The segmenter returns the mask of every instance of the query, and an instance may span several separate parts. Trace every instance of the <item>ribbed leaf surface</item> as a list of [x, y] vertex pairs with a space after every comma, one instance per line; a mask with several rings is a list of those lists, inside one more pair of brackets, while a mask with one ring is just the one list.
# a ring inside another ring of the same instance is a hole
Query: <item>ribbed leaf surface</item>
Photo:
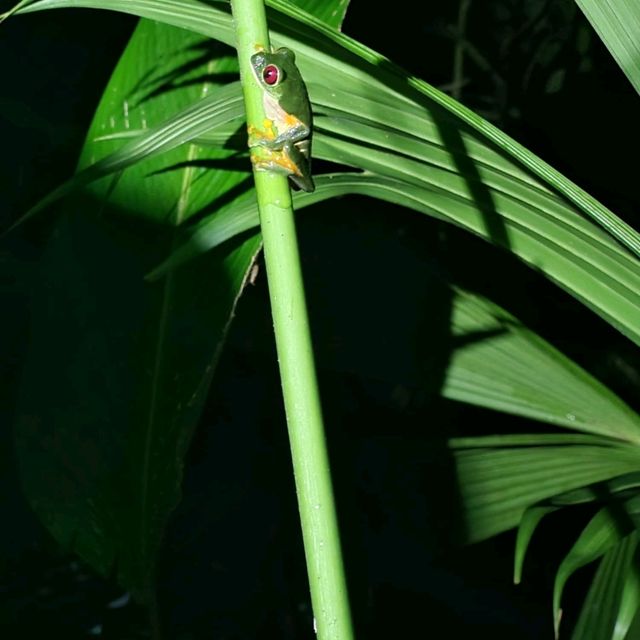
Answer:
[[640, 418], [605, 387], [509, 315], [487, 302], [459, 297], [453, 313], [453, 335], [463, 345], [453, 352], [443, 392], [447, 397], [533, 418], [579, 431], [609, 436], [640, 444]]
[[640, 93], [640, 4], [635, 0], [575, 0], [591, 24], [611, 53], [638, 93]]
[[[589, 215], [632, 251], [640, 254], [640, 237], [605, 208], [529, 152], [471, 112], [424, 83], [408, 77], [382, 57], [283, 2], [272, 3], [280, 10], [271, 14], [275, 42], [293, 47], [307, 81], [316, 114], [315, 155], [370, 171], [366, 190], [362, 183], [353, 190], [389, 200], [449, 220], [516, 253], [585, 302], [636, 342], [640, 342], [640, 272], [637, 261], [583, 216]], [[42, 0], [27, 8], [31, 10], [70, 6], [110, 8], [152, 17], [228, 42], [234, 41], [226, 3], [203, 4], [194, 0], [82, 0]], [[346, 190], [345, 182], [337, 189], [328, 188], [312, 196], [330, 197]]]
[[619, 640], [624, 638], [638, 606], [637, 578], [634, 574], [637, 570], [636, 562], [637, 558], [638, 534], [634, 532], [624, 538], [615, 546], [609, 550], [602, 560], [590, 589], [571, 640]]
[[[513, 443], [502, 448], [456, 450], [456, 461], [459, 485], [468, 540], [472, 542], [484, 539], [517, 526], [527, 508], [554, 495], [631, 472], [640, 470], [640, 451], [631, 446], [605, 446], [597, 444], [603, 441], [596, 438], [593, 445], [575, 444], [572, 438], [565, 436], [568, 446], [546, 446], [547, 436], [529, 436], [529, 442], [539, 441], [540, 446], [513, 447]], [[453, 446], [457, 449], [461, 446], [469, 447], [469, 442], [454, 441]], [[557, 443], [562, 436], [553, 436]], [[477, 439], [478, 447], [483, 439]]]
[[[553, 601], [554, 621], [557, 636], [560, 620], [560, 607], [562, 596], [566, 582], [576, 570], [601, 557], [625, 539], [632, 531], [631, 520], [626, 516], [623, 504], [601, 508], [587, 525], [557, 570], [554, 585]], [[609, 638], [613, 627], [609, 627], [609, 635], [599, 635], [594, 637]], [[611, 616], [615, 614], [615, 610], [611, 610], [606, 613]], [[593, 585], [597, 589], [597, 579]], [[636, 547], [634, 543], [632, 550]], [[589, 607], [587, 603], [585, 610]]]

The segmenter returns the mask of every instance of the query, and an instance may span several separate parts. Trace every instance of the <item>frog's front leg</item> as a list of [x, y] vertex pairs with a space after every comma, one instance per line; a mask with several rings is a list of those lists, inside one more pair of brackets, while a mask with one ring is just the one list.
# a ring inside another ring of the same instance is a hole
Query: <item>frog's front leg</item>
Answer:
[[280, 146], [276, 141], [277, 139], [277, 134], [272, 121], [266, 118], [263, 122], [263, 129], [259, 129], [251, 125], [247, 127], [248, 139], [248, 145], [250, 148], [255, 147], [265, 147], [274, 149]]
[[[283, 148], [288, 143], [297, 143], [310, 137], [310, 128], [298, 119], [292, 116], [285, 116], [285, 120], [278, 128], [273, 120], [267, 119], [263, 121], [263, 129], [259, 129], [250, 125], [247, 129], [249, 147], [261, 146], [276, 149]], [[279, 129], [283, 133], [278, 133]]]

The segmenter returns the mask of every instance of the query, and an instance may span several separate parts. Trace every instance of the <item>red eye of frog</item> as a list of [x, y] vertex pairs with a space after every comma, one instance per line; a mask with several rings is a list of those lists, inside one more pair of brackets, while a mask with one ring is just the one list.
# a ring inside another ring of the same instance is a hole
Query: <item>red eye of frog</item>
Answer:
[[268, 85], [272, 86], [278, 83], [280, 76], [280, 72], [279, 68], [275, 65], [269, 63], [264, 69], [262, 74], [264, 82]]

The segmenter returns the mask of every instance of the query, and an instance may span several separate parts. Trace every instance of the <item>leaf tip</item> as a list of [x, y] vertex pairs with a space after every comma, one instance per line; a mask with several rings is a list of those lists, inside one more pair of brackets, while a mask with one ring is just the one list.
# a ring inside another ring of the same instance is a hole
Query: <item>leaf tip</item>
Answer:
[[554, 636], [555, 640], [559, 640], [559, 628], [562, 616], [563, 611], [560, 607], [555, 613], [554, 611]]

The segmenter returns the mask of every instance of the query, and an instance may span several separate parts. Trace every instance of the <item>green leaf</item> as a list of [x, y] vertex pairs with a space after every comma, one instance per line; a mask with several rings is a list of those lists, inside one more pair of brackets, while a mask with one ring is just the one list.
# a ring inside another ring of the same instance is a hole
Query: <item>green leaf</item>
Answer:
[[[633, 442], [640, 442], [640, 418], [605, 387], [504, 311], [480, 298], [458, 291], [455, 302], [452, 331], [455, 343], [460, 345], [452, 354], [442, 392], [446, 397], [503, 411], [590, 433], [597, 433]], [[164, 266], [153, 271], [149, 277], [154, 278], [207, 247], [217, 246], [226, 239], [253, 227], [257, 218], [253, 194], [249, 193], [218, 212], [214, 218], [189, 230], [183, 243]], [[334, 194], [355, 192], [358, 184], [370, 188], [376, 179], [365, 175], [357, 176], [342, 174], [318, 177], [316, 193], [295, 196], [297, 208], [323, 200], [328, 189]]]
[[[530, 435], [504, 437], [505, 446], [498, 448], [467, 448], [474, 445], [469, 439], [451, 442], [455, 454], [458, 482], [466, 528], [466, 539], [471, 542], [482, 540], [517, 526], [527, 508], [556, 495], [581, 487], [640, 470], [640, 453], [635, 446], [623, 445], [602, 445], [603, 439], [591, 436], [564, 436]], [[488, 446], [486, 439], [476, 438], [474, 446]], [[513, 446], [518, 439], [524, 444], [519, 447]], [[540, 446], [525, 446], [537, 441]], [[555, 444], [564, 441], [566, 445]]]
[[[146, 125], [146, 113], [142, 110], [135, 116], [128, 103], [135, 104], [141, 97], [134, 94], [121, 97], [122, 105], [110, 104], [113, 113], [108, 122], [101, 122], [99, 128], [93, 127], [90, 131], [80, 164], [81, 170], [30, 209], [14, 226], [35, 215], [54, 202], [99, 179], [124, 170], [140, 162], [176, 148], [206, 132], [213, 127], [228, 125], [238, 119], [240, 82], [235, 82], [224, 86], [210, 88], [210, 95], [181, 110], [179, 119], [172, 119], [150, 128], [122, 146], [117, 146], [118, 136], [112, 135], [110, 130], [130, 130], [132, 118], [137, 117]], [[176, 108], [168, 92], [163, 99], [168, 104], [164, 109]], [[232, 154], [216, 152], [211, 159], [225, 158]], [[210, 154], [199, 151], [198, 155], [205, 157]], [[106, 151], [115, 148], [114, 152], [107, 155]], [[115, 102], [116, 95], [108, 97]], [[168, 32], [172, 29], [163, 26]], [[142, 173], [146, 181], [147, 175]]]
[[453, 340], [461, 345], [452, 354], [442, 393], [446, 397], [545, 422], [578, 431], [606, 436], [640, 444], [640, 417], [608, 389], [505, 311], [487, 301], [458, 291], [452, 319]]
[[633, 640], [639, 636], [640, 632], [640, 608], [636, 613], [629, 627], [625, 640]]
[[640, 486], [640, 473], [628, 473], [612, 479], [603, 483], [597, 487], [585, 487], [555, 496], [551, 500], [553, 504], [559, 507], [596, 501], [602, 498], [603, 490], [607, 496], [615, 496], [621, 500], [637, 493]]
[[[426, 118], [425, 106], [440, 127], [458, 119], [480, 135], [480, 145], [484, 152], [489, 152], [491, 142], [518, 162], [512, 169], [520, 173], [519, 163], [564, 195], [587, 215], [592, 217], [630, 250], [640, 256], [640, 236], [632, 229], [589, 195], [498, 129], [462, 105], [424, 82], [409, 76], [382, 56], [335, 30], [284, 0], [270, 0], [269, 5], [277, 10], [269, 14], [274, 44], [290, 46], [296, 51], [298, 64], [307, 81], [313, 80], [322, 91], [322, 95], [330, 97], [337, 90], [368, 98], [375, 96], [376, 101], [408, 111], [413, 104], [414, 113]], [[214, 0], [209, 4], [191, 0], [63, 0], [40, 0], [21, 11], [26, 12], [71, 6], [110, 9], [156, 19], [218, 39], [228, 44], [234, 44], [233, 29], [228, 4], [222, 0]], [[310, 90], [312, 100], [320, 98]]]
[[640, 609], [640, 576], [638, 575], [637, 560], [637, 546], [635, 555], [628, 566], [626, 579], [624, 582], [618, 614], [611, 637], [612, 640], [624, 640], [627, 636], [630, 640], [635, 637], [631, 631], [631, 626]]
[[[537, 221], [535, 208], [524, 207], [518, 220], [504, 219], [505, 227], [511, 239], [511, 250], [540, 269], [635, 341], [640, 343], [640, 271], [634, 259], [606, 243], [605, 238], [590, 235], [594, 230], [586, 221], [577, 219], [571, 221], [584, 228], [567, 233], [566, 222], [544, 214]], [[487, 233], [483, 226], [482, 217], [471, 201], [465, 202], [454, 192], [445, 190], [438, 184], [421, 187], [403, 179], [366, 172], [361, 174], [333, 174], [317, 177], [315, 193], [309, 194], [295, 194], [294, 203], [297, 210], [335, 196], [349, 194], [361, 194], [402, 205], [441, 219], [448, 220], [487, 238]], [[259, 223], [253, 197], [248, 195], [232, 205], [221, 208], [213, 217], [186, 230], [175, 253], [149, 275], [154, 278]], [[345, 155], [338, 157], [323, 153], [325, 139], [319, 133], [315, 142], [319, 157], [344, 161]], [[361, 164], [371, 166], [375, 160], [373, 150], [362, 154]], [[579, 234], [584, 241], [582, 256], [571, 251], [572, 243], [582, 244]], [[556, 241], [556, 235], [565, 237]]]
[[636, 90], [640, 94], [640, 4], [635, 0], [576, 0], [576, 2]]
[[337, 29], [340, 29], [344, 20], [349, 4], [349, 0], [289, 0], [289, 4], [291, 4], [299, 7], [328, 25]]
[[547, 506], [533, 506], [526, 509], [519, 524], [516, 539], [514, 565], [514, 574], [513, 578], [514, 584], [520, 584], [525, 555], [534, 532], [544, 516], [558, 510], [559, 507]]
[[1, 14], [0, 15], [0, 23], [1, 23], [8, 18], [18, 12], [24, 7], [25, 7], [29, 4], [35, 0], [21, 0], [9, 10]]
[[[640, 418], [614, 394], [503, 310], [478, 296], [457, 289], [454, 301], [451, 330], [453, 343], [442, 392], [448, 398], [523, 416], [580, 431], [608, 436], [631, 442], [640, 442]], [[150, 274], [150, 278], [156, 277], [205, 247], [216, 246], [225, 239], [253, 227], [255, 211], [254, 196], [250, 193], [235, 200], [233, 205], [220, 210], [212, 220], [187, 231], [183, 243], [165, 265]], [[326, 188], [336, 193], [354, 191], [356, 183], [371, 185], [370, 177], [341, 175], [319, 176], [315, 194], [294, 196], [298, 206], [323, 200]]]
[[[227, 245], [156, 284], [144, 283], [143, 274], [171, 249], [175, 227], [210, 203], [211, 198], [224, 197], [247, 177], [246, 171], [210, 171], [208, 164], [226, 160], [234, 151], [183, 146], [162, 157], [145, 161], [119, 175], [117, 180], [97, 181], [65, 203], [66, 214], [53, 235], [44, 260], [40, 286], [34, 299], [34, 318], [16, 434], [23, 485], [30, 502], [54, 537], [105, 575], [116, 567], [120, 583], [141, 599], [152, 599], [156, 555], [167, 518], [179, 499], [184, 456], [208, 390], [213, 371], [249, 267], [260, 245], [257, 237]], [[218, 77], [234, 71], [236, 62], [224, 49], [190, 33], [145, 21], [140, 24], [108, 85], [92, 125], [80, 164], [86, 165], [109, 153], [117, 143], [92, 141], [110, 130], [152, 126], [170, 112], [190, 104], [212, 89]]]
[[622, 640], [625, 636], [638, 607], [638, 591], [637, 570], [635, 565], [638, 542], [638, 534], [635, 532], [623, 538], [608, 551], [600, 564], [582, 609], [580, 616], [571, 640]]
[[[434, 89], [406, 75], [382, 57], [293, 7], [273, 2], [282, 12], [271, 13], [275, 41], [295, 48], [313, 100], [317, 133], [314, 142], [315, 156], [367, 170], [360, 183], [350, 177], [352, 192], [335, 182], [309, 199], [298, 198], [298, 206], [348, 192], [364, 193], [446, 219], [509, 250], [553, 279], [631, 338], [640, 344], [640, 271], [638, 261], [583, 216], [590, 216], [633, 251], [640, 251], [640, 236], [605, 208], [489, 124]], [[83, 0], [82, 6], [107, 7], [150, 16], [231, 42], [233, 29], [224, 4], [205, 5], [194, 0], [177, 3], [171, 0]], [[67, 6], [70, 0], [41, 0], [27, 10]], [[255, 214], [245, 209], [244, 229]], [[199, 233], [196, 248], [208, 246]], [[217, 216], [210, 223], [215, 227], [224, 216]], [[563, 193], [560, 198], [548, 185]], [[217, 230], [210, 235], [220, 241]], [[184, 253], [192, 253], [193, 244]]]
[[[602, 556], [624, 539], [633, 529], [630, 519], [628, 518], [622, 505], [615, 504], [601, 509], [592, 518], [558, 568], [554, 582], [553, 605], [554, 625], [557, 638], [561, 615], [560, 604], [564, 588], [569, 577], [578, 569]], [[609, 638], [610, 635], [598, 635], [593, 637]], [[609, 611], [605, 613], [617, 615], [617, 611]], [[632, 552], [636, 544], [635, 537]], [[576, 632], [581, 628], [579, 623]]]

